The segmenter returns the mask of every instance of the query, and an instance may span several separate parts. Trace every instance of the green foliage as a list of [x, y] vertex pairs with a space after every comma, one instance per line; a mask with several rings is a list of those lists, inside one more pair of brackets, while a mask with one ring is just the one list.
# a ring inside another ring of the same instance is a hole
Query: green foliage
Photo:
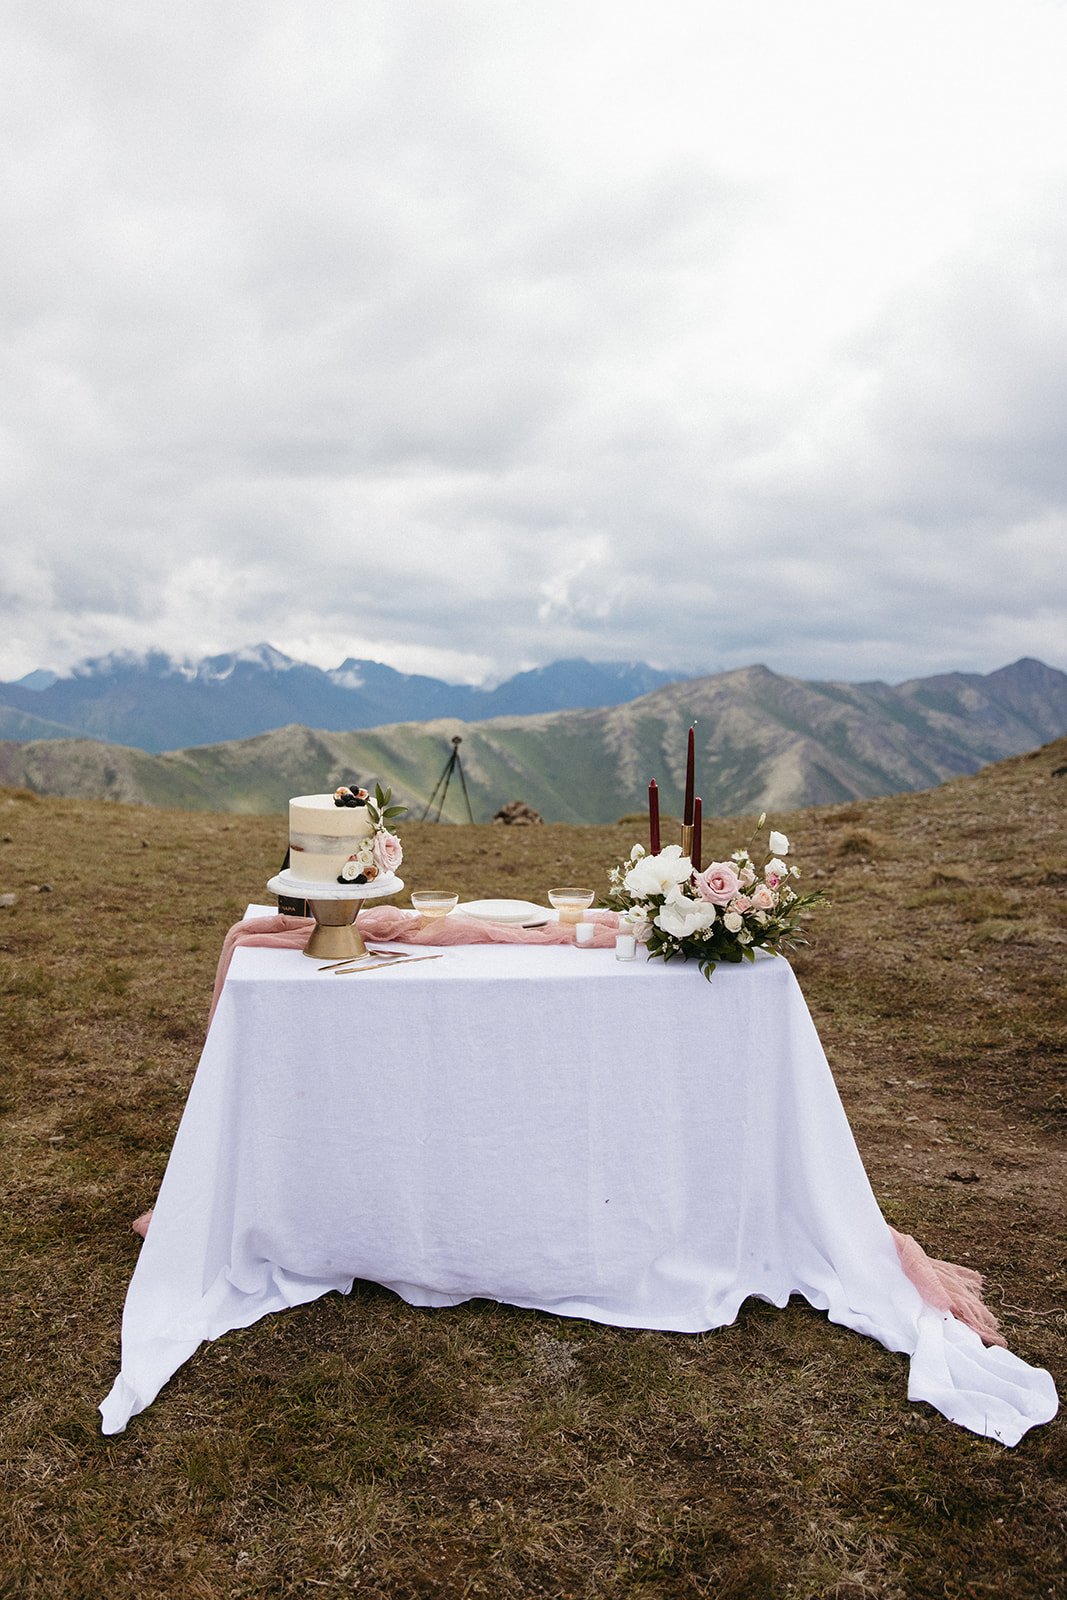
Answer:
[[611, 870], [604, 904], [620, 913], [637, 931], [651, 957], [667, 961], [678, 958], [694, 960], [707, 980], [720, 962], [735, 964], [753, 960], [756, 948], [775, 953], [794, 951], [806, 942], [799, 930], [810, 909], [827, 901], [821, 889], [800, 896], [792, 886], [800, 871], [778, 859], [777, 852], [789, 854], [789, 839], [773, 830], [761, 864], [750, 854], [768, 819], [762, 812], [745, 846], [730, 852], [729, 859], [715, 864], [719, 883], [733, 886], [716, 892], [713, 904], [705, 875], [692, 871], [689, 858], [680, 854], [680, 846], [671, 846], [651, 857], [640, 843], [634, 845], [627, 858]]
[[407, 807], [392, 803], [392, 791], [388, 788], [383, 790], [381, 784], [376, 784], [374, 800], [368, 803], [372, 824], [376, 827], [391, 829], [392, 823], [407, 814]]

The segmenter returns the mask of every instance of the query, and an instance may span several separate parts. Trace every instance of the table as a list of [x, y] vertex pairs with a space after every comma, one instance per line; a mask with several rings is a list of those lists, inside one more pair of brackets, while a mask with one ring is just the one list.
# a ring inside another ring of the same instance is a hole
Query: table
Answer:
[[613, 952], [572, 947], [452, 946], [438, 959], [345, 978], [326, 973], [297, 950], [237, 949], [204, 1046], [123, 1314], [121, 1373], [101, 1407], [104, 1433], [120, 1432], [204, 1341], [365, 1278], [385, 1286], [413, 1305], [444, 1308], [476, 1296], [619, 1326], [698, 1332], [728, 1324], [750, 1294], [779, 1306], [798, 1293], [832, 1320], [910, 1356], [909, 1394], [970, 1429], [1011, 1444], [1057, 1409], [1052, 1379], [923, 1302], [903, 1270], [871, 1189], [804, 998], [786, 960], [761, 954], [753, 965], [718, 968], [709, 984], [691, 963], [615, 962]]

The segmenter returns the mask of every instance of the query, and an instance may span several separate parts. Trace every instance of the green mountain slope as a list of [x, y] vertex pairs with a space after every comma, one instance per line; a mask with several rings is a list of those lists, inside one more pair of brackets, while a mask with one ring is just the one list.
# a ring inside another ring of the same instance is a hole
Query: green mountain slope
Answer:
[[[507, 801], [522, 799], [548, 820], [603, 824], [645, 806], [649, 778], [657, 778], [664, 812], [680, 811], [687, 728], [697, 725], [698, 785], [708, 815], [759, 809], [784, 810], [929, 787], [1037, 746], [1067, 731], [1067, 674], [1024, 660], [989, 676], [953, 675], [899, 686], [807, 683], [759, 667], [669, 685], [619, 707], [498, 718], [468, 725], [450, 718], [339, 734], [292, 725], [247, 739], [152, 756], [127, 748], [65, 739], [0, 744], [0, 782], [52, 794], [238, 812], [278, 812], [294, 793], [323, 791], [354, 778], [386, 782], [416, 816], [421, 815], [450, 757], [454, 735], [461, 738], [460, 754], [475, 821], [487, 821]], [[452, 778], [443, 820], [464, 821], [467, 814], [458, 777]]]

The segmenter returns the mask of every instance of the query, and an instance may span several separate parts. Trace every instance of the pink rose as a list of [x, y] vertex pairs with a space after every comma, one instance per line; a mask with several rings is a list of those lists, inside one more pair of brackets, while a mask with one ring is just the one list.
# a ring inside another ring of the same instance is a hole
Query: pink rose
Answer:
[[401, 863], [403, 854], [401, 843], [397, 837], [388, 831], [376, 833], [374, 844], [374, 852], [377, 860], [384, 873], [394, 873]]
[[757, 885], [753, 891], [752, 898], [752, 903], [758, 910], [767, 911], [773, 909], [775, 902], [775, 897], [772, 886], [766, 883]]
[[764, 880], [772, 889], [777, 888], [788, 874], [789, 868], [779, 859], [775, 858], [768, 862], [764, 870]]
[[694, 885], [699, 895], [705, 900], [715, 905], [724, 906], [736, 895], [740, 886], [737, 873], [729, 863], [711, 863], [706, 870], [694, 877]]
[[753, 903], [749, 896], [742, 894], [738, 894], [731, 902], [730, 909], [742, 914], [748, 912], [752, 907]]

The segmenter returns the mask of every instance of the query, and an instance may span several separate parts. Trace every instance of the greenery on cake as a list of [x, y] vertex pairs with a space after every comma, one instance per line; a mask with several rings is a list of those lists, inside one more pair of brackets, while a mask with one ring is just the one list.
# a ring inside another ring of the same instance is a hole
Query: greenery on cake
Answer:
[[356, 783], [334, 791], [334, 805], [348, 808], [365, 807], [372, 830], [343, 865], [337, 881], [341, 883], [359, 885], [375, 881], [381, 874], [390, 875], [397, 871], [403, 859], [403, 850], [400, 840], [391, 827], [393, 820], [404, 815], [407, 808], [393, 803], [391, 789], [384, 789], [376, 783], [374, 797]]

